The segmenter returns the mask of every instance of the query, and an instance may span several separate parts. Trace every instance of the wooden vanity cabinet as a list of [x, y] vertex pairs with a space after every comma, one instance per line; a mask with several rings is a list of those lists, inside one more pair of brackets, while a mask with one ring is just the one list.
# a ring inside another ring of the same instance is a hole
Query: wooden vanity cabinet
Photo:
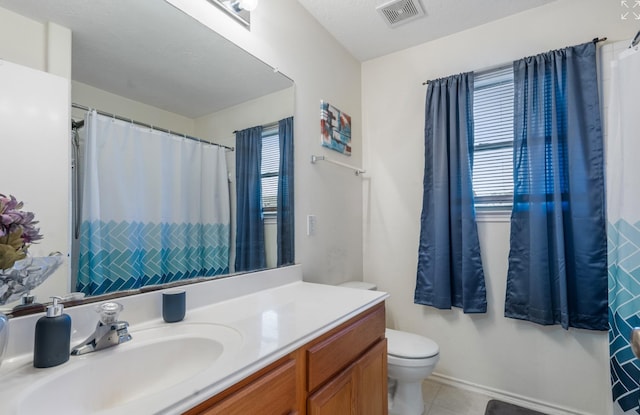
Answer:
[[275, 415], [300, 414], [304, 413], [304, 394], [303, 385], [297, 380], [300, 378], [297, 351], [272, 364], [206, 401], [184, 413], [184, 415], [249, 415], [256, 414]]
[[217, 414], [234, 415], [258, 414], [263, 415], [303, 415], [387, 415], [387, 345], [385, 337], [385, 313], [384, 302], [367, 310], [281, 359], [188, 411], [184, 415], [213, 415]]
[[335, 330], [310, 343], [307, 348], [307, 390], [309, 394], [307, 401], [307, 414], [312, 415], [386, 415], [388, 411], [387, 406], [387, 345], [385, 337], [385, 320], [384, 305], [381, 304], [353, 319]]

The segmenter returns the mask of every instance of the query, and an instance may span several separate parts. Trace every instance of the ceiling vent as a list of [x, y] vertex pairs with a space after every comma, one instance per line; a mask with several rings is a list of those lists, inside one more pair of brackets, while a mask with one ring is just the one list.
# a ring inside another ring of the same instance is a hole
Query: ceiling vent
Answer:
[[386, 23], [392, 28], [394, 28], [402, 24], [406, 23], [422, 16], [425, 14], [419, 1], [420, 0], [391, 0], [385, 2], [377, 7], [375, 8], [383, 17]]

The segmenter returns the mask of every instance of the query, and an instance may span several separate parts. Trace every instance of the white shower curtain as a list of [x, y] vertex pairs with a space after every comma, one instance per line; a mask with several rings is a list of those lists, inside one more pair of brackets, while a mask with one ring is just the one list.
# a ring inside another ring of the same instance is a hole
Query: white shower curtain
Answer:
[[93, 295], [200, 276], [211, 276], [228, 273], [230, 216], [228, 178], [224, 148], [199, 142], [104, 116], [90, 110], [85, 119], [86, 134], [78, 281], [77, 290]]
[[640, 190], [638, 183], [640, 176], [640, 118], [637, 113], [640, 102], [640, 53], [637, 48], [628, 49], [618, 55], [612, 62], [612, 85], [608, 120], [607, 179], [608, 241], [610, 353], [611, 378], [614, 403], [614, 414], [635, 414], [638, 407], [640, 372], [640, 362], [634, 356], [629, 343], [631, 328], [640, 325]]

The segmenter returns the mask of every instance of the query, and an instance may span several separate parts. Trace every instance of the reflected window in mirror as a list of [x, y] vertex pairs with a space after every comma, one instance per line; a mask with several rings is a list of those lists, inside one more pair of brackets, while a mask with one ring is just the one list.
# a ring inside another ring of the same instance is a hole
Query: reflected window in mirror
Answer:
[[278, 183], [280, 156], [278, 126], [276, 125], [264, 129], [262, 133], [262, 149], [261, 172], [262, 205], [263, 213], [266, 219], [276, 221], [277, 203]]
[[237, 200], [235, 270], [240, 271], [275, 266], [289, 265], [294, 263], [293, 171], [293, 116], [268, 126], [257, 126], [236, 132], [236, 194]]

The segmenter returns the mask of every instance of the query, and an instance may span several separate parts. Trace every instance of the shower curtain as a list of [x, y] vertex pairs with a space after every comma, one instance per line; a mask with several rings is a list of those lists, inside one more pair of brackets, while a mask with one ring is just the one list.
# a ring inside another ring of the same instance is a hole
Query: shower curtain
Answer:
[[77, 290], [90, 295], [95, 295], [200, 276], [212, 276], [228, 273], [230, 217], [228, 178], [224, 148], [199, 142], [101, 115], [91, 110], [85, 118], [86, 138], [84, 165], [82, 215]]
[[632, 328], [640, 325], [640, 194], [636, 180], [640, 175], [640, 166], [637, 161], [640, 150], [640, 118], [636, 115], [640, 96], [640, 53], [637, 48], [628, 49], [617, 56], [612, 63], [612, 85], [608, 123], [607, 172], [608, 245], [609, 293], [609, 320], [610, 362], [614, 414], [637, 413], [638, 409], [640, 370], [640, 362], [635, 357], [629, 344], [630, 332]]

